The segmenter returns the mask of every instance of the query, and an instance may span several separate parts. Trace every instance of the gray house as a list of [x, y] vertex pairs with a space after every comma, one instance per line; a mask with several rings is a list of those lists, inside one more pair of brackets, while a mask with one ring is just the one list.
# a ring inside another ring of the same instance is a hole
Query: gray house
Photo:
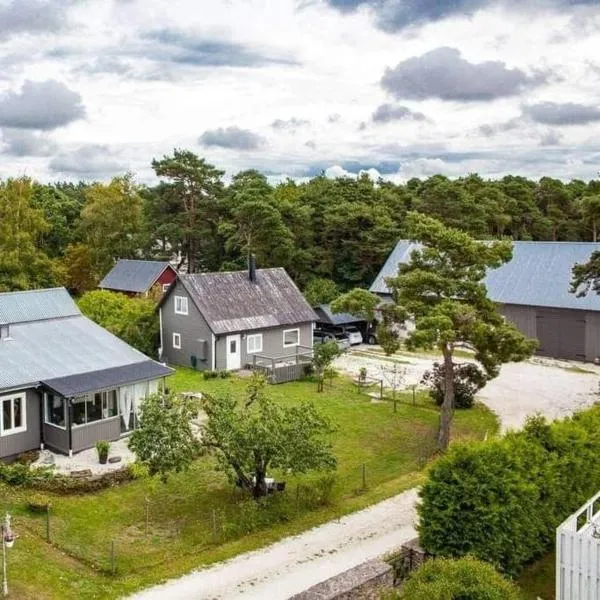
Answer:
[[0, 294], [0, 458], [10, 458], [23, 452], [47, 446], [54, 450], [68, 454], [93, 447], [98, 440], [114, 441], [134, 427], [136, 412], [146, 395], [157, 391], [161, 382], [173, 370], [150, 359], [84, 316], [64, 288]]
[[255, 269], [252, 264], [248, 271], [208, 273], [180, 275], [159, 304], [162, 358], [170, 364], [177, 364], [204, 370], [238, 370], [254, 362], [255, 358], [279, 360], [313, 348], [313, 325], [318, 317], [283, 268]]
[[[514, 241], [513, 246], [513, 257], [510, 262], [488, 273], [485, 281], [490, 298], [500, 305], [500, 310], [505, 317], [519, 328], [524, 335], [539, 340], [538, 354], [556, 358], [587, 361], [593, 361], [600, 357], [600, 297], [593, 292], [581, 298], [569, 292], [573, 265], [587, 262], [594, 251], [600, 250], [600, 243], [552, 242], [538, 242]], [[370, 289], [384, 298], [389, 298], [389, 291], [385, 278], [397, 275], [399, 264], [409, 262], [411, 253], [418, 245], [402, 239], [396, 246]]]

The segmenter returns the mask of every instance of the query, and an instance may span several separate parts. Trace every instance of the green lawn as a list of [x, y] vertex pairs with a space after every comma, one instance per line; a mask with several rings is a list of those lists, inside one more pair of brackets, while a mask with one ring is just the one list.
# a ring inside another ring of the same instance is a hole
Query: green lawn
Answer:
[[522, 591], [524, 600], [554, 600], [555, 596], [555, 562], [556, 558], [553, 551], [540, 560], [527, 567], [517, 582]]
[[[372, 403], [368, 397], [359, 394], [349, 379], [339, 378], [321, 394], [316, 394], [316, 383], [298, 382], [268, 388], [268, 392], [281, 403], [295, 404], [302, 399], [313, 399], [338, 427], [333, 439], [338, 468], [333, 500], [327, 505], [311, 511], [307, 507], [310, 497], [303, 491], [314, 477], [287, 478], [288, 488], [280, 500], [285, 509], [279, 520], [268, 527], [243, 535], [245, 524], [238, 504], [240, 499], [223, 475], [215, 471], [213, 458], [207, 456], [198, 460], [188, 472], [172, 476], [166, 485], [146, 478], [92, 495], [53, 497], [51, 525], [52, 546], [45, 542], [45, 518], [29, 515], [24, 506], [28, 492], [5, 487], [0, 489], [0, 510], [9, 510], [14, 516], [15, 529], [22, 535], [9, 554], [10, 581], [15, 596], [24, 600], [52, 598], [72, 599], [112, 598], [260, 546], [363, 507], [419, 484], [424, 478], [424, 469], [433, 449], [438, 418], [438, 409], [421, 397], [415, 407], [408, 402], [412, 395], [406, 396], [394, 414], [391, 402]], [[170, 386], [177, 391], [201, 391], [242, 396], [247, 382], [236, 378], [204, 381], [196, 372], [182, 368], [170, 380]], [[497, 430], [496, 418], [484, 407], [478, 406], [472, 410], [456, 412], [453, 439], [478, 439]], [[114, 541], [117, 575], [111, 576], [110, 548]], [[146, 532], [146, 505], [149, 513], [149, 528]], [[367, 488], [362, 490], [364, 469]]]

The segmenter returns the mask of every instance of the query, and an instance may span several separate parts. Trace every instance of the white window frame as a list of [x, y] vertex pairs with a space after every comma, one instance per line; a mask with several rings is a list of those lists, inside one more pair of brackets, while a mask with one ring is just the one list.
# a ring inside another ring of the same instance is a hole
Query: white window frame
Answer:
[[[182, 315], [188, 315], [188, 298], [184, 296], [174, 296], [174, 304], [175, 314]], [[178, 311], [178, 301], [181, 301], [181, 305]]]
[[[179, 333], [175, 333], [175, 331], [172, 335], [172, 345], [174, 349], [182, 350], [181, 349], [181, 334]], [[176, 339], [178, 340], [176, 343]]]
[[[63, 402], [64, 418], [65, 426], [61, 426], [51, 422], [48, 416], [48, 393], [44, 393], [44, 424], [63, 430], [67, 429], [68, 416], [67, 407], [67, 402], [66, 398], [62, 397]], [[55, 395], [61, 397], [57, 394]]]
[[[300, 330], [299, 328], [296, 328], [292, 329], [288, 329], [283, 331], [283, 347], [295, 347], [300, 345]], [[286, 340], [286, 333], [297, 332], [297, 342], [291, 343], [286, 343], [285, 338]]]
[[[253, 354], [258, 353], [263, 351], [263, 333], [257, 334], [247, 334], [247, 354]], [[253, 349], [251, 349], [250, 342], [251, 338], [253, 341]], [[257, 346], [255, 340], [260, 340]]]
[[[4, 396], [0, 396], [0, 401], [2, 404], [0, 407], [0, 436], [7, 436], [25, 432], [27, 429], [27, 416], [26, 411], [27, 399], [26, 392], [22, 392]], [[14, 399], [22, 398], [21, 407], [22, 405], [22, 425], [17, 428], [13, 428], [7, 431], [4, 430], [4, 407], [3, 402], [9, 400], [11, 401], [11, 424], [14, 424]]]
[[163, 293], [167, 291], [169, 288], [171, 284], [167, 284], [162, 284], [162, 291]]

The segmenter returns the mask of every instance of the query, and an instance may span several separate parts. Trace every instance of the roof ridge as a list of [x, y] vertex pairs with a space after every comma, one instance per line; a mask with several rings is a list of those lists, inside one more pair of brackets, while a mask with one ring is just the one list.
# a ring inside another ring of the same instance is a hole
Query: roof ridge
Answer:
[[0, 296], [15, 295], [21, 295], [37, 293], [43, 293], [53, 291], [63, 290], [68, 293], [68, 292], [64, 286], [56, 286], [58, 287], [46, 288], [42, 288], [27, 290], [20, 290], [5, 292], [0, 292]]
[[[191, 273], [185, 273], [178, 275], [182, 278], [187, 278], [197, 276], [221, 275], [232, 274], [247, 274], [249, 270], [245, 269], [237, 269], [239, 270], [218, 271], [214, 271]], [[281, 270], [285, 271], [285, 267], [265, 267], [263, 268], [256, 268], [256, 273], [260, 272]]]

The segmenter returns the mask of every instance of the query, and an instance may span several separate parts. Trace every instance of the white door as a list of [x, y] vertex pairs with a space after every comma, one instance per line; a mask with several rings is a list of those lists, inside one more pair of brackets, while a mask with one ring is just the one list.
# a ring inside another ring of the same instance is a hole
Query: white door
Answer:
[[226, 341], [227, 348], [226, 351], [226, 366], [227, 370], [237, 370], [241, 368], [241, 335], [233, 335], [227, 336]]

